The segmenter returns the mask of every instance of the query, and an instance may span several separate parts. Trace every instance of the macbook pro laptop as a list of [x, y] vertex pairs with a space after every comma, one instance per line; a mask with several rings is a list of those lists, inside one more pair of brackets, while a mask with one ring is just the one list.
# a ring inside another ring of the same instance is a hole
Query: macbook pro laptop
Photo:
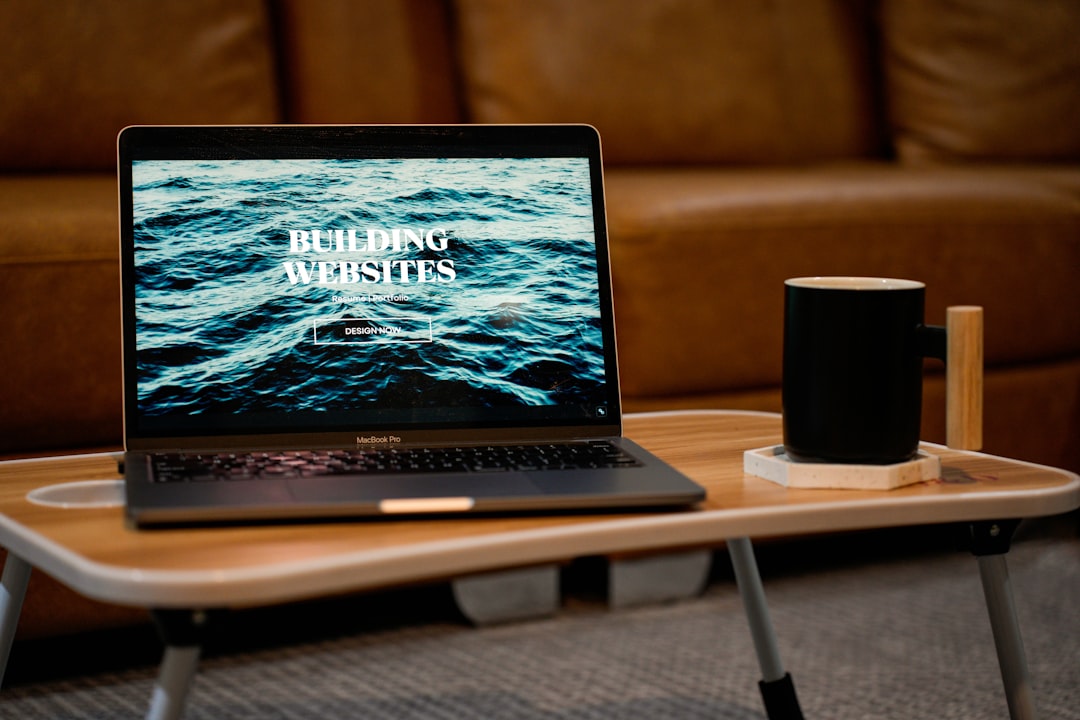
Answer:
[[687, 506], [704, 498], [703, 489], [622, 435], [599, 137], [588, 125], [538, 126], [371, 126], [129, 127], [118, 136], [123, 339], [126, 510], [134, 525], [405, 515]]

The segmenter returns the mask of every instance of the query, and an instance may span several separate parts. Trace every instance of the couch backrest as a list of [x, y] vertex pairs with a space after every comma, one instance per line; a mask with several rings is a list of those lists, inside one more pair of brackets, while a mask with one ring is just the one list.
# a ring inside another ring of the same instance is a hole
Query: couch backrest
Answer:
[[113, 168], [115, 132], [133, 123], [400, 122], [590, 122], [600, 127], [608, 162], [788, 162], [863, 156], [881, 148], [870, 48], [860, 4], [836, 0], [731, 1], [691, 0], [532, 0], [525, 2], [478, 0], [172, 0], [124, 2], [8, 0], [0, 6], [0, 25], [13, 29], [0, 56], [0, 134], [0, 167], [21, 170], [103, 170]]
[[1075, 0], [950, 0], [931, 4], [897, 0], [221, 0], [5, 0], [0, 3], [0, 26], [7, 30], [0, 56], [0, 167], [7, 170], [110, 170], [114, 165], [114, 139], [120, 127], [136, 123], [590, 122], [599, 128], [610, 164], [779, 164], [886, 156], [894, 146], [902, 161], [1080, 160], [1080, 3]]
[[20, 170], [103, 170], [115, 168], [115, 137], [120, 128], [133, 123], [271, 123], [280, 117], [270, 14], [261, 0], [157, 0], [150, 2], [4, 0], [0, 5], [0, 26], [5, 29], [0, 65], [0, 168]]
[[589, 121], [597, 126], [604, 140], [605, 160], [612, 163], [789, 163], [878, 155], [882, 146], [880, 114], [876, 97], [871, 24], [865, 3], [848, 0], [603, 0], [531, 0], [519, 3], [500, 0], [457, 0], [457, 15], [464, 98], [473, 120], [481, 122], [550, 122]]
[[880, 15], [884, 77], [894, 144], [900, 160], [906, 162], [1009, 161], [1080, 161], [1080, 3], [1076, 0], [952, 0], [932, 3], [907, 0], [882, 0]]
[[280, 58], [283, 73], [287, 121], [310, 123], [454, 123], [464, 119], [457, 91], [457, 76], [451, 29], [452, 9], [448, 0], [277, 0]]

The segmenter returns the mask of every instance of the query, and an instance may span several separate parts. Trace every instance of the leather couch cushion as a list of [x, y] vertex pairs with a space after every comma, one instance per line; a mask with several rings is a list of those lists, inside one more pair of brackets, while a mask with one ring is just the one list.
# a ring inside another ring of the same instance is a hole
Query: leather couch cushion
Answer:
[[998, 0], [951, 0], [933, 3], [886, 0], [881, 10], [886, 86], [897, 151], [903, 161], [981, 160], [1080, 160], [1080, 3], [1075, 0], [1041, 0], [1037, 2], [1006, 2]]
[[[986, 372], [984, 384], [983, 447], [989, 453], [1080, 471], [1080, 446], [1075, 441], [1076, 429], [1080, 424], [1080, 359], [1057, 362], [991, 368]], [[673, 396], [624, 398], [624, 410], [628, 412], [666, 411], [672, 409], [713, 409], [717, 408], [781, 412], [781, 388], [777, 385], [762, 388]], [[928, 371], [924, 386], [920, 437], [926, 441], [944, 444], [946, 440], [945, 380], [939, 366]]]
[[7, 28], [0, 60], [0, 166], [12, 169], [114, 169], [117, 131], [129, 124], [174, 123], [262, 123], [275, 121], [278, 112], [269, 20], [263, 3], [256, 0], [112, 0], [100, 3], [94, 0], [6, 0], [0, 4], [0, 27]]
[[599, 128], [607, 163], [777, 163], [866, 156], [879, 151], [878, 118], [873, 99], [868, 37], [859, 4], [837, 0], [800, 0], [711, 2], [706, 0], [534, 0], [519, 3], [496, 0], [459, 0], [457, 7], [464, 96], [471, 119], [478, 122], [587, 122]]
[[985, 307], [986, 364], [999, 366], [1080, 356], [1080, 304], [1061, 300], [1076, 295], [1076, 268], [1080, 267], [1080, 171], [1074, 168], [944, 167], [896, 167], [883, 162], [799, 169], [613, 169], [607, 172], [609, 227], [622, 389], [625, 395], [638, 398], [682, 395], [779, 386], [781, 372], [783, 280], [790, 277], [813, 275], [864, 275], [906, 277], [927, 283], [927, 322], [944, 325], [946, 306], [971, 304]]
[[456, 80], [450, 44], [450, 14], [445, 0], [284, 0], [279, 3], [282, 58], [288, 99], [287, 121], [310, 123], [380, 123], [385, 122], [444, 123], [461, 121], [461, 113], [456, 94]]
[[71, 449], [118, 444], [122, 438], [118, 229], [115, 175], [111, 174], [90, 175], [0, 177], [0, 317], [0, 335], [4, 338], [5, 352], [0, 355], [0, 381], [4, 390], [0, 410], [0, 454], [55, 449]]

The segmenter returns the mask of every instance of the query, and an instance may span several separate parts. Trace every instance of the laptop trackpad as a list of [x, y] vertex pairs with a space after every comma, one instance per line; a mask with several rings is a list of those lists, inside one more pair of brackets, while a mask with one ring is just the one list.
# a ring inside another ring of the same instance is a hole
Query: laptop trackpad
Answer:
[[486, 474], [451, 475], [426, 474], [385, 476], [322, 476], [288, 479], [288, 488], [293, 497], [302, 502], [378, 502], [385, 499], [467, 497], [476, 499], [541, 495], [540, 489], [521, 472], [502, 472]]

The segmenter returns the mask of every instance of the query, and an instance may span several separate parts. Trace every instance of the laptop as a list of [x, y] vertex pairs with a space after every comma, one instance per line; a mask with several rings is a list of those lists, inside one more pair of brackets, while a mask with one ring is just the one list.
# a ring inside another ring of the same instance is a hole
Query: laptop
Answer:
[[133, 126], [118, 137], [122, 300], [126, 515], [133, 526], [317, 519], [688, 506], [704, 498], [704, 489], [621, 435], [621, 415], [599, 139], [595, 129], [584, 125], [478, 126]]

